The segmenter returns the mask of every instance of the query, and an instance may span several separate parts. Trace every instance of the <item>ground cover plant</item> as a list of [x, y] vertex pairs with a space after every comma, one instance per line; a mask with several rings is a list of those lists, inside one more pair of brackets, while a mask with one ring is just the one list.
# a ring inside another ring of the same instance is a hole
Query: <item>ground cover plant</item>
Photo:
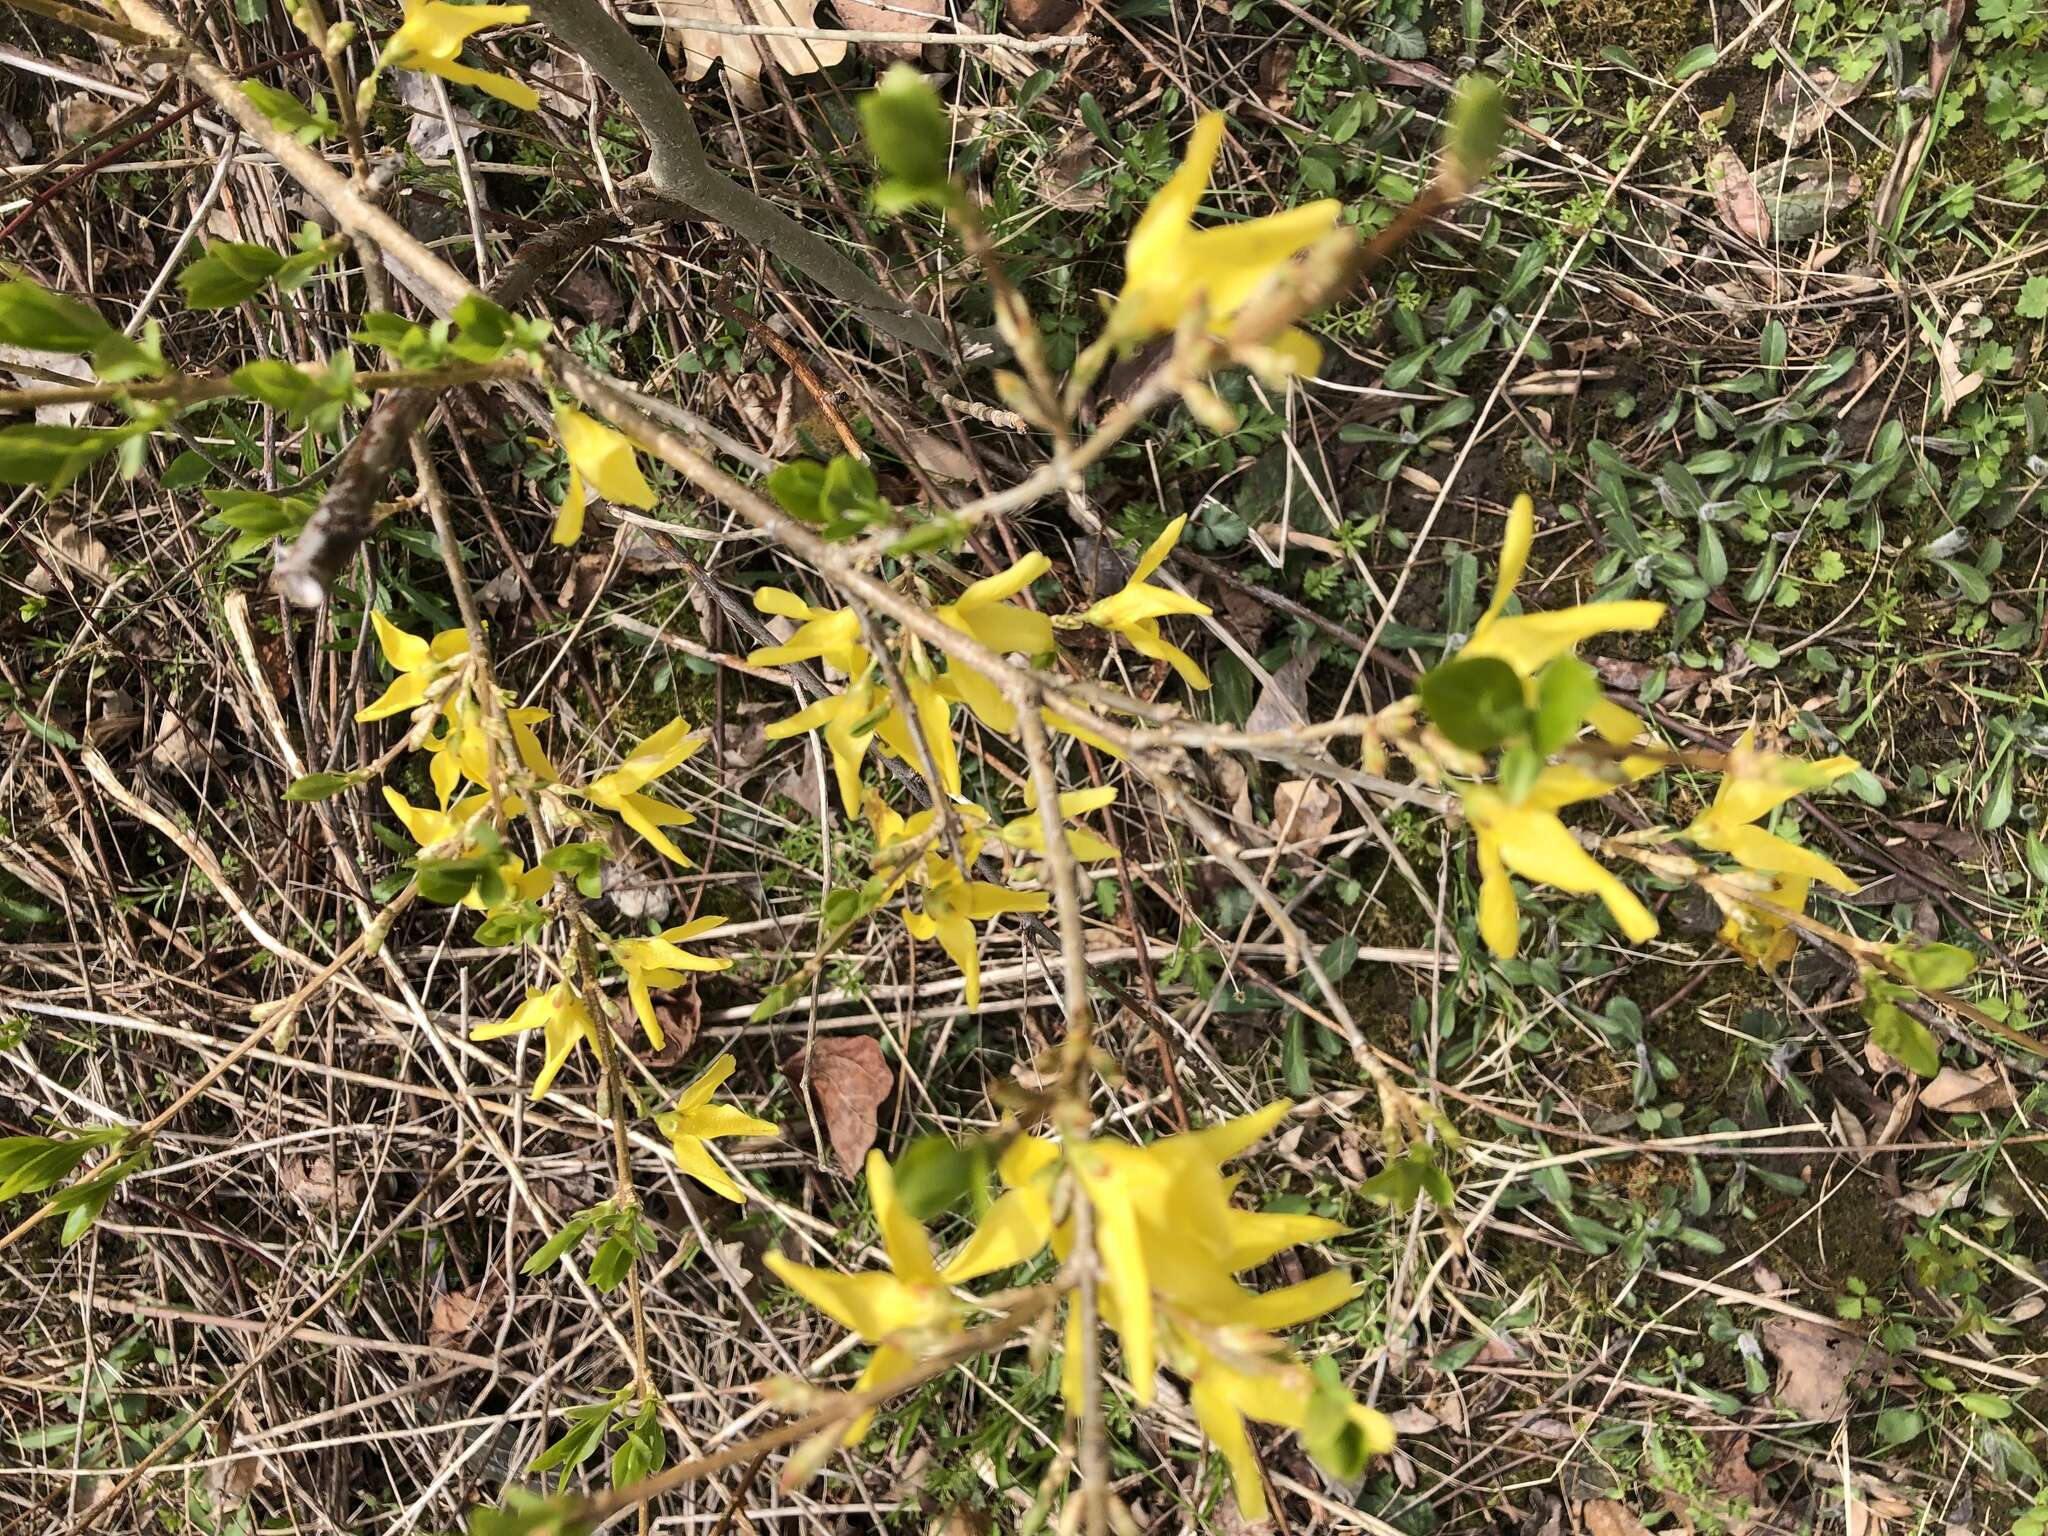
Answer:
[[2041, 489], [2048, 476], [2041, 13], [2023, 4], [1668, 6], [1022, 0], [813, 5], [13, 0], [0, 12], [1, 399], [0, 1203], [0, 1490], [10, 1531], [672, 1530], [1793, 1532], [2044, 1529], [2048, 1102], [2031, 1000], [2043, 961]]

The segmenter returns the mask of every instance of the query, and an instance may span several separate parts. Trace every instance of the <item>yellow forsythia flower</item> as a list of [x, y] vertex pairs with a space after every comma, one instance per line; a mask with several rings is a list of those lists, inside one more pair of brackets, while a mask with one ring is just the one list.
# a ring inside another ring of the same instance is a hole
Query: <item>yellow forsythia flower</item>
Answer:
[[[464, 777], [479, 785], [488, 785], [485, 728], [473, 696], [464, 693], [445, 714], [446, 729], [439, 737], [427, 739], [425, 745], [432, 754], [431, 771], [443, 805], [457, 782]], [[558, 773], [540, 745], [533, 727], [549, 717], [546, 708], [510, 708], [505, 715], [515, 754], [526, 772], [541, 785], [559, 782]]]
[[[1526, 681], [1559, 656], [1570, 653], [1585, 640], [1601, 633], [1654, 629], [1665, 613], [1664, 603], [1647, 600], [1625, 600], [1508, 617], [1503, 613], [1525, 570], [1534, 537], [1534, 504], [1526, 494], [1517, 497], [1509, 514], [1493, 598], [1458, 655], [1459, 659], [1494, 658], [1507, 664]], [[1594, 723], [1605, 737], [1620, 728], [1623, 742], [1634, 736], [1634, 719], [1616, 705], [1594, 713]]]
[[[1764, 907], [1722, 900], [1725, 918], [1716, 938], [1765, 973], [1773, 972], [1797, 951], [1797, 937], [1787, 919]], [[1812, 882], [1808, 877], [1788, 874], [1769, 875], [1754, 894], [1763, 902], [1787, 912], [1804, 913]]]
[[681, 716], [640, 742], [619, 767], [572, 792], [615, 814], [666, 857], [687, 868], [692, 862], [667, 836], [663, 828], [692, 824], [694, 816], [641, 792], [646, 785], [675, 768], [703, 745], [704, 737], [691, 737]]
[[656, 495], [641, 473], [631, 439], [573, 407], [557, 405], [554, 413], [557, 432], [570, 466], [569, 484], [550, 539], [557, 545], [574, 544], [581, 535], [587, 503], [587, 487], [594, 487], [599, 495], [612, 502], [644, 509], [655, 506]]
[[858, 615], [852, 608], [830, 609], [816, 608], [795, 594], [774, 586], [756, 589], [752, 602], [758, 611], [801, 622], [793, 635], [784, 643], [755, 650], [746, 658], [754, 666], [782, 665], [817, 658], [851, 678], [866, 672], [870, 657], [860, 642], [861, 628]]
[[1856, 882], [1822, 854], [1789, 842], [1754, 824], [1796, 796], [1826, 786], [1859, 768], [1856, 759], [1840, 755], [1812, 763], [1753, 749], [1753, 730], [1745, 733], [1729, 758], [1713, 804], [1686, 828], [1684, 835], [1697, 845], [1729, 856], [1745, 868], [1763, 874], [1799, 876], [1821, 881], [1845, 893], [1856, 889]]
[[431, 685], [469, 652], [466, 631], [460, 628], [445, 630], [428, 640], [399, 629], [375, 609], [369, 612], [383, 658], [398, 676], [378, 699], [354, 715], [358, 724], [411, 712], [423, 702]]
[[686, 973], [712, 973], [728, 969], [733, 963], [730, 959], [706, 957], [680, 948], [679, 944], [717, 930], [728, 922], [724, 916], [706, 916], [662, 931], [658, 936], [613, 940], [608, 948], [626, 974], [630, 999], [636, 1016], [654, 1048], [661, 1049], [665, 1041], [651, 1001], [651, 988], [675, 988], [685, 980]]
[[[1745, 869], [1766, 878], [1757, 894], [1763, 901], [1789, 912], [1803, 912], [1812, 882], [1819, 880], [1843, 892], [1854, 891], [1857, 883], [1822, 854], [1786, 841], [1755, 824], [1797, 794], [1823, 787], [1858, 769], [1855, 759], [1843, 755], [1809, 763], [1754, 749], [1754, 731], [1746, 731], [1729, 758], [1713, 804], [1685, 829], [1684, 835], [1696, 845], [1731, 857]], [[1797, 945], [1784, 919], [1765, 908], [1723, 902], [1726, 919], [1717, 937], [1766, 971], [1782, 963]]]
[[[1031, 814], [1007, 822], [996, 835], [1004, 844], [1015, 849], [1042, 854], [1045, 850], [1043, 823], [1035, 808], [1036, 798], [1027, 780], [1027, 805], [1033, 807]], [[1115, 802], [1119, 792], [1113, 785], [1061, 793], [1058, 803], [1062, 819], [1067, 820], [1102, 809]], [[1116, 858], [1116, 848], [1081, 827], [1069, 827], [1066, 832], [1067, 846], [1075, 859], [1084, 864], [1102, 862]]]
[[840, 692], [814, 702], [794, 715], [768, 725], [763, 734], [770, 740], [778, 740], [820, 729], [833, 766], [842, 805], [849, 816], [858, 814], [861, 803], [861, 766], [883, 715], [894, 712], [885, 690], [871, 668]]
[[715, 1090], [735, 1071], [735, 1057], [726, 1052], [681, 1093], [674, 1109], [655, 1115], [657, 1128], [669, 1138], [679, 1169], [729, 1201], [744, 1204], [747, 1192], [712, 1156], [705, 1144], [714, 1139], [737, 1136], [778, 1137], [782, 1132], [777, 1124], [748, 1115], [732, 1106], [710, 1103]]
[[[1207, 185], [1226, 128], [1222, 115], [1210, 113], [1197, 120], [1185, 160], [1145, 210], [1130, 236], [1125, 256], [1126, 279], [1110, 314], [1103, 339], [1119, 347], [1173, 331], [1198, 300], [1205, 304], [1208, 327], [1217, 334], [1269, 277], [1336, 229], [1341, 209], [1335, 200], [1323, 199], [1270, 216], [1199, 230], [1191, 222]], [[1320, 346], [1306, 334], [1291, 326], [1269, 344], [1283, 371], [1312, 376], [1320, 362]]]
[[[868, 747], [879, 738], [884, 750], [913, 764], [922, 764], [916, 742], [877, 669], [871, 664], [842, 691], [816, 701], [792, 716], [766, 726], [765, 736], [773, 741], [822, 729], [843, 806], [848, 815], [858, 814], [862, 799], [861, 770]], [[913, 663], [902, 668], [904, 688], [916, 713], [916, 728], [930, 752], [945, 794], [956, 797], [961, 791], [962, 783], [957, 744], [950, 728], [950, 702], [941, 684]]]
[[[1475, 834], [1481, 879], [1479, 931], [1491, 951], [1500, 959], [1515, 956], [1519, 941], [1519, 923], [1510, 873], [1575, 894], [1598, 894], [1628, 939], [1642, 943], [1658, 934], [1657, 920], [1621, 880], [1592, 857], [1555, 814], [1562, 807], [1607, 794], [1619, 786], [1572, 766], [1551, 764], [1519, 802], [1512, 802], [1493, 788], [1476, 784], [1461, 790], [1465, 814]], [[1624, 764], [1629, 772], [1655, 768], [1654, 762]]]
[[[1340, 1223], [1311, 1215], [1252, 1211], [1230, 1205], [1234, 1183], [1221, 1168], [1270, 1131], [1292, 1106], [1280, 1100], [1249, 1116], [1140, 1147], [1109, 1140], [1068, 1143], [1068, 1159], [1094, 1209], [1096, 1239], [1105, 1274], [1100, 1314], [1122, 1343], [1126, 1375], [1141, 1402], [1151, 1400], [1159, 1358], [1189, 1380], [1196, 1418], [1230, 1465], [1241, 1510], [1254, 1519], [1264, 1510], [1263, 1494], [1243, 1421], [1249, 1418], [1302, 1430], [1308, 1423], [1314, 1388], [1310, 1373], [1267, 1333], [1319, 1317], [1354, 1298], [1360, 1286], [1340, 1270], [1261, 1294], [1246, 1289], [1236, 1277], [1295, 1245], [1328, 1240], [1344, 1231]], [[1062, 1261], [1073, 1250], [1073, 1222], [1053, 1225], [1053, 1186], [1062, 1158], [1058, 1145], [1024, 1135], [1013, 1140], [997, 1163], [1006, 1191], [989, 1209], [968, 1241], [939, 1272], [944, 1281], [956, 1285], [1031, 1260], [1048, 1244]], [[1347, 1410], [1375, 1453], [1391, 1448], [1392, 1429], [1383, 1416], [1352, 1403]], [[1079, 1351], [1075, 1312], [1070, 1310], [1062, 1376], [1069, 1403], [1079, 1403]]]
[[540, 106], [537, 92], [521, 81], [461, 64], [456, 59], [469, 37], [491, 26], [524, 24], [530, 9], [526, 4], [455, 4], [442, 0], [404, 0], [405, 21], [384, 46], [382, 63], [432, 74], [454, 83], [472, 86], [518, 109], [532, 112]]
[[[1050, 898], [1046, 892], [1017, 892], [998, 884], [965, 878], [942, 839], [933, 839], [912, 868], [910, 880], [921, 888], [920, 910], [904, 909], [904, 923], [913, 938], [924, 943], [936, 939], [964, 976], [964, 1006], [969, 1013], [978, 1009], [980, 990], [977, 926], [1007, 913], [1040, 913], [1049, 910]], [[888, 850], [923, 838], [933, 826], [935, 813], [928, 809], [906, 818], [871, 797], [866, 810], [875, 831], [878, 857]], [[956, 805], [962, 858], [970, 868], [979, 854], [983, 841], [978, 826], [986, 817], [976, 807]]]
[[[443, 811], [414, 806], [387, 785], [382, 789], [384, 800], [422, 850], [440, 849], [441, 856], [467, 857], [477, 849], [467, 835], [468, 829], [489, 806], [489, 795], [472, 796]], [[538, 900], [552, 885], [552, 874], [544, 868], [526, 869], [518, 856], [507, 853], [499, 860], [499, 874], [511, 890], [514, 901]], [[475, 910], [488, 910], [480, 893], [473, 889], [460, 904]], [[515, 798], [506, 808], [516, 815], [520, 808]]]
[[[1002, 572], [969, 585], [955, 602], [934, 609], [936, 616], [949, 627], [969, 635], [999, 654], [1043, 655], [1055, 649], [1051, 618], [1010, 602], [1050, 569], [1050, 560], [1036, 550]], [[950, 697], [966, 705], [985, 726], [1007, 735], [1016, 732], [1015, 711], [995, 683], [964, 663], [950, 662], [942, 684]]]
[[[865, 1170], [870, 1201], [889, 1261], [889, 1271], [847, 1275], [797, 1263], [772, 1250], [764, 1260], [779, 1278], [829, 1317], [875, 1348], [854, 1389], [861, 1392], [889, 1384], [915, 1367], [917, 1346], [957, 1327], [957, 1309], [937, 1271], [926, 1230], [897, 1200], [891, 1167], [878, 1149], [868, 1152]], [[865, 1435], [874, 1415], [869, 1411], [851, 1422], [841, 1442], [853, 1446]]]
[[[915, 714], [915, 728], [929, 752], [941, 786], [941, 793], [954, 798], [963, 792], [958, 747], [951, 729], [951, 702], [920, 656], [910, 657], [899, 667], [905, 692]], [[890, 707], [874, 728], [885, 751], [919, 768], [923, 762], [910, 724], [905, 721], [891, 698]]]
[[508, 1018], [479, 1026], [471, 1030], [471, 1040], [491, 1040], [537, 1028], [544, 1030], [544, 1061], [530, 1094], [536, 1102], [543, 1096], [578, 1043], [589, 1042], [596, 1050], [594, 1024], [576, 988], [564, 981], [546, 989], [529, 989], [524, 1002]]
[[1158, 620], [1167, 615], [1205, 616], [1213, 612], [1207, 605], [1180, 593], [1149, 584], [1148, 578], [1162, 565], [1177, 543], [1186, 522], [1185, 515], [1175, 518], [1152, 543], [1138, 563], [1128, 583], [1120, 592], [1099, 601], [1083, 612], [1084, 621], [1120, 635], [1136, 649], [1152, 659], [1167, 661], [1189, 687], [1203, 691], [1211, 686], [1208, 677], [1194, 660], [1163, 637]]

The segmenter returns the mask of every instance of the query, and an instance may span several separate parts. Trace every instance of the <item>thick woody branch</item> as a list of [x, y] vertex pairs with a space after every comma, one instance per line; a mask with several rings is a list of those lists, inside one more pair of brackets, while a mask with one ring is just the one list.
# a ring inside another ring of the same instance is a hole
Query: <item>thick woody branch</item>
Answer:
[[944, 357], [952, 352], [944, 327], [929, 317], [913, 311], [831, 243], [710, 165], [689, 107], [654, 55], [594, 0], [531, 0], [531, 10], [560, 45], [584, 59], [599, 79], [616, 92], [638, 119], [651, 151], [650, 178], [657, 191], [681, 201], [811, 279], [860, 316], [872, 328], [918, 350]]

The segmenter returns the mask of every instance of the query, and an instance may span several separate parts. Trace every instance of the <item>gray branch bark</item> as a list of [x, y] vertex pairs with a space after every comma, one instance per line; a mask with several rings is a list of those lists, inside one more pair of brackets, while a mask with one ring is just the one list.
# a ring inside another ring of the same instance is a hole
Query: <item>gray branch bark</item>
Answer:
[[930, 317], [911, 310], [883, 288], [873, 275], [821, 236], [710, 165], [689, 107], [655, 56], [594, 0], [530, 0], [532, 12], [557, 42], [589, 63], [595, 75], [618, 94], [640, 123], [651, 150], [650, 178], [657, 191], [684, 203], [819, 284], [878, 331], [916, 349], [945, 357], [952, 352], [944, 327]]

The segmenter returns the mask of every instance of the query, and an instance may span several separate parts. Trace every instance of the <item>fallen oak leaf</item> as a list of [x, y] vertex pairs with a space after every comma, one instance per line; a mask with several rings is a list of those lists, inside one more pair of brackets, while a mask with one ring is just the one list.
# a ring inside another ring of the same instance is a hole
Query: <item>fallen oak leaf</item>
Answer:
[[1707, 165], [1706, 184], [1715, 197], [1724, 224], [1733, 232], [1761, 245], [1769, 242], [1771, 234], [1770, 216], [1749, 171], [1731, 149], [1722, 149]]
[[471, 1290], [458, 1290], [437, 1295], [431, 1304], [428, 1329], [428, 1344], [437, 1349], [460, 1349], [473, 1334], [484, 1307], [483, 1297]]
[[687, 80], [703, 79], [714, 63], [723, 62], [741, 94], [756, 93], [765, 63], [771, 59], [785, 74], [802, 76], [842, 62], [848, 45], [842, 40], [752, 35], [741, 32], [709, 29], [692, 23], [710, 23], [722, 29], [754, 24], [815, 29], [816, 0], [753, 0], [744, 8], [734, 0], [653, 0], [652, 10], [662, 18], [664, 35], [683, 53]]
[[1844, 81], [1833, 69], [1823, 66], [1808, 71], [1804, 79], [1789, 69], [1780, 75], [1767, 94], [1760, 114], [1764, 127], [1795, 149], [1817, 135], [1835, 110], [1846, 107], [1861, 97], [1874, 75], [1855, 81]]
[[2014, 1102], [2014, 1092], [1989, 1063], [1970, 1069], [1962, 1069], [1946, 1066], [1921, 1090], [1922, 1107], [1938, 1112], [1958, 1114], [1982, 1112], [2010, 1107]]
[[878, 1110], [894, 1089], [894, 1077], [877, 1040], [867, 1036], [824, 1037], [816, 1040], [810, 1048], [807, 1063], [799, 1058], [791, 1075], [799, 1075], [807, 1068], [809, 1081], [835, 1157], [843, 1171], [851, 1175], [860, 1168], [878, 1133]]
[[1770, 1320], [1760, 1329], [1763, 1343], [1778, 1362], [1773, 1394], [1784, 1407], [1806, 1420], [1829, 1422], [1846, 1417], [1853, 1399], [1853, 1380], [1881, 1360], [1876, 1348], [1867, 1341], [1797, 1318], [1781, 1317]]
[[1587, 1536], [1649, 1536], [1649, 1532], [1637, 1516], [1617, 1499], [1588, 1499], [1580, 1508], [1580, 1519]]
[[912, 36], [931, 31], [945, 13], [944, 0], [832, 0], [844, 27], [849, 30], [894, 32]]

